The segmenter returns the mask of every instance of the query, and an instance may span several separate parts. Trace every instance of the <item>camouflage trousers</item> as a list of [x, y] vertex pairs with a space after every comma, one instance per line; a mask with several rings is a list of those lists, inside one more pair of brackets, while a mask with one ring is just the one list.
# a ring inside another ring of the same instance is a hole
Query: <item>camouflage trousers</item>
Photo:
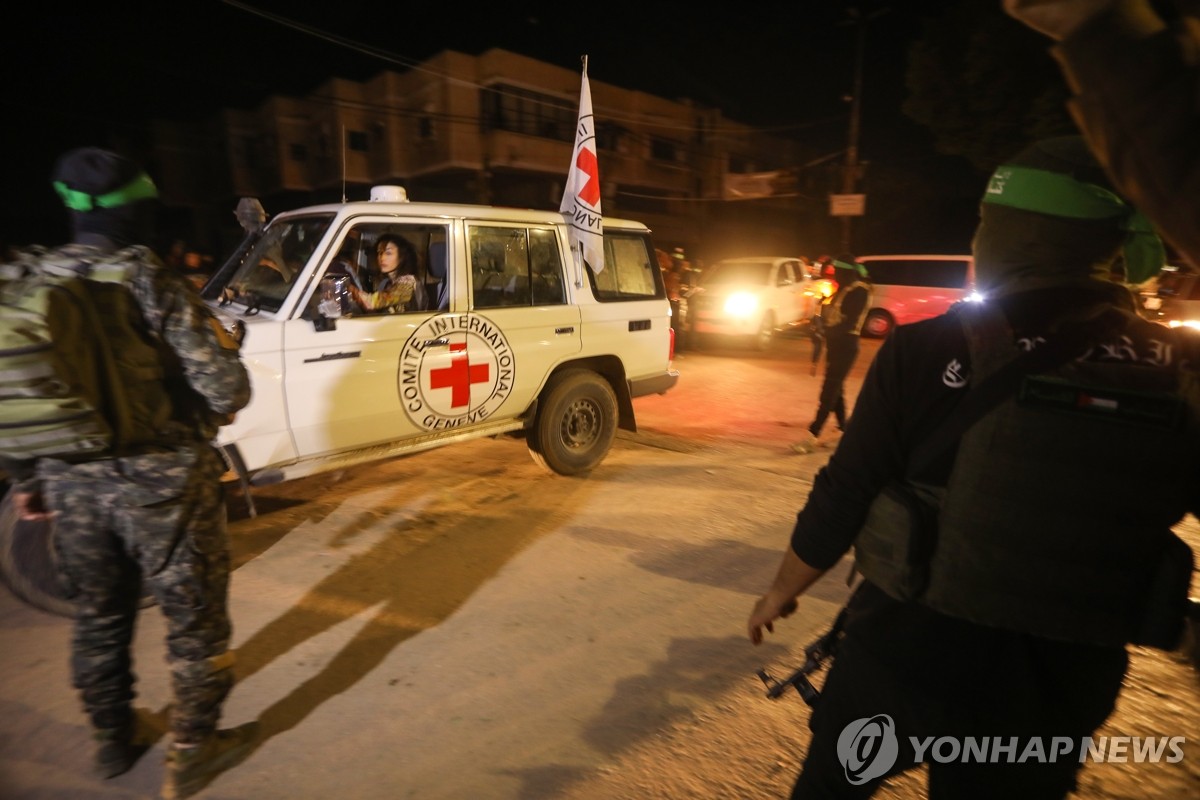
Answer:
[[208, 444], [197, 444], [173, 450], [77, 464], [44, 459], [37, 466], [45, 501], [56, 514], [55, 544], [63, 577], [74, 593], [77, 609], [72, 650], [72, 678], [95, 728], [117, 728], [131, 722], [135, 680], [130, 651], [144, 583], [155, 599], [167, 623], [167, 658], [174, 696], [170, 726], [177, 741], [198, 741], [217, 727], [222, 703], [233, 685], [233, 655], [229, 648], [231, 626], [227, 605], [230, 566], [224, 505], [219, 480], [224, 468], [221, 458]]

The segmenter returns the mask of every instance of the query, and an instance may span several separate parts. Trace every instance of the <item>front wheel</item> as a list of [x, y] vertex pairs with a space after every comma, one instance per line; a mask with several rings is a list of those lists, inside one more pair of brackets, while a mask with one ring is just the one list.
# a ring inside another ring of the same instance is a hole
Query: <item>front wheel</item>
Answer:
[[527, 437], [527, 443], [534, 460], [549, 470], [562, 475], [571, 476], [588, 472], [600, 463], [610, 449], [616, 433], [618, 411], [615, 392], [604, 378], [589, 370], [577, 369], [559, 373], [543, 391], [534, 424]]
[[753, 348], [759, 352], [768, 352], [772, 347], [775, 340], [775, 322], [773, 314], [769, 312], [762, 317], [757, 332], [751, 340]]

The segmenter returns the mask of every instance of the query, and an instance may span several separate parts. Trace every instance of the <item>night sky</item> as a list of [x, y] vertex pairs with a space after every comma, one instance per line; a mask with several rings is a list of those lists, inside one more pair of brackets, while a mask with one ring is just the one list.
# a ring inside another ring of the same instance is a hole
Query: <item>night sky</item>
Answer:
[[272, 93], [303, 95], [332, 75], [360, 81], [386, 69], [401, 71], [446, 48], [474, 54], [496, 46], [575, 70], [587, 53], [590, 79], [719, 108], [730, 118], [804, 140], [832, 152], [845, 146], [854, 58], [854, 32], [845, 7], [857, 5], [870, 17], [864, 74], [861, 158], [877, 163], [902, 163], [938, 178], [962, 183], [980, 179], [959, 159], [934, 153], [929, 134], [902, 116], [905, 48], [920, 32], [920, 13], [932, 13], [945, 3], [930, 0], [857, 3], [821, 0], [719, 6], [714, 10], [689, 3], [385, 3], [350, 0], [318, 4], [181, 0], [174, 2], [133, 2], [25, 5], [20, 23], [8, 25], [4, 98], [10, 146], [0, 227], [0, 244], [22, 244], [65, 236], [65, 222], [48, 185], [54, 157], [71, 146], [112, 146], [145, 118], [202, 119], [222, 107], [253, 107]]

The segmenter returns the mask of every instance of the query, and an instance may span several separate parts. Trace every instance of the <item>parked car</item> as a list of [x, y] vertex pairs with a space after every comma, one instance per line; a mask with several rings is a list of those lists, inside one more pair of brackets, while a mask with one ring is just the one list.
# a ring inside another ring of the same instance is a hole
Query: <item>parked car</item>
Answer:
[[973, 295], [975, 290], [974, 261], [971, 255], [864, 255], [856, 259], [865, 266], [874, 285], [870, 309], [862, 329], [863, 335], [874, 338], [884, 338], [898, 325], [907, 324], [940, 315], [956, 302]]
[[1172, 327], [1185, 326], [1200, 328], [1200, 273], [1190, 269], [1176, 266], [1166, 266], [1157, 278], [1155, 290], [1140, 296], [1142, 315], [1146, 318]]
[[705, 270], [688, 298], [689, 337], [697, 348], [719, 337], [739, 340], [759, 350], [768, 349], [778, 331], [808, 324], [816, 313], [820, 300], [818, 289], [802, 259], [798, 257], [763, 256], [721, 260]]
[[[242, 352], [253, 381], [253, 399], [219, 435], [218, 444], [246, 488], [480, 437], [508, 434], [524, 438], [535, 460], [559, 475], [581, 475], [602, 462], [619, 428], [636, 430], [632, 398], [667, 391], [676, 383], [667, 301], [649, 230], [639, 222], [604, 219], [605, 267], [598, 273], [572, 257], [564, 215], [549, 211], [408, 202], [400, 187], [375, 187], [371, 201], [317, 206], [279, 214], [204, 286], [203, 295], [231, 326], [246, 331]], [[417, 254], [414, 280], [423, 289], [402, 307], [363, 313], [347, 295], [346, 283], [374, 269], [374, 242], [384, 233], [402, 236]]]

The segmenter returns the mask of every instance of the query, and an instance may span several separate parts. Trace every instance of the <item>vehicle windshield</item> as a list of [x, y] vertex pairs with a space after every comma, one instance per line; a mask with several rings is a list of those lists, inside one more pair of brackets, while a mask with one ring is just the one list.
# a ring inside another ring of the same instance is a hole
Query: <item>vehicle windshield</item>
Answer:
[[704, 273], [701, 285], [706, 287], [740, 285], [765, 285], [769, 277], [771, 264], [767, 262], [748, 262], [746, 263], [718, 263], [710, 270]]
[[271, 222], [261, 233], [256, 240], [250, 239], [243, 245], [244, 253], [235, 269], [224, 269], [204, 290], [205, 296], [222, 296], [229, 302], [243, 304], [249, 309], [273, 312], [278, 311], [332, 222], [334, 215], [330, 213], [288, 218]]

